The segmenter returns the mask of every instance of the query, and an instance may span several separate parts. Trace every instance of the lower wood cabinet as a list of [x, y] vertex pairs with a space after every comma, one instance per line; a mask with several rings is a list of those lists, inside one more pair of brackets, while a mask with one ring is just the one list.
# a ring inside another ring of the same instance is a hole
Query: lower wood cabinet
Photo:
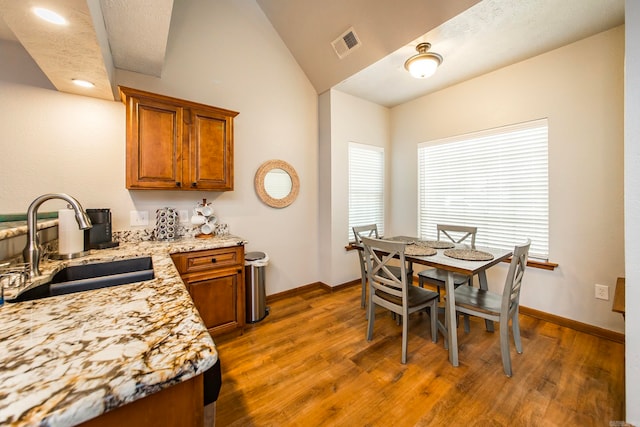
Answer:
[[97, 417], [80, 424], [79, 427], [105, 427], [122, 426], [151, 427], [161, 426], [172, 427], [202, 427], [204, 422], [203, 391], [203, 375], [201, 374], [188, 380], [164, 389], [120, 407], [115, 408]]
[[187, 288], [202, 319], [212, 336], [219, 335], [244, 328], [245, 322], [244, 256], [244, 246], [230, 247], [183, 253], [173, 254], [172, 258]]

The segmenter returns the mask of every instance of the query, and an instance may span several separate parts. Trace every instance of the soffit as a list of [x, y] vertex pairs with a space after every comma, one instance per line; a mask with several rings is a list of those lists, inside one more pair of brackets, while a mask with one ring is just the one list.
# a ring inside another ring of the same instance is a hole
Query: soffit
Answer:
[[[99, 98], [113, 100], [111, 85], [91, 16], [88, 3], [84, 0], [53, 0], [39, 1], [25, 0], [21, 1], [0, 0], [0, 14], [12, 33], [34, 60], [58, 91], [85, 95], [86, 90], [73, 84], [72, 79], [76, 78], [92, 82], [96, 86], [91, 90], [92, 96]], [[30, 11], [35, 6], [45, 7], [53, 11], [64, 10], [64, 15], [69, 22], [66, 26], [54, 25], [42, 20]]]
[[107, 32], [114, 65], [117, 68], [153, 76], [160, 77], [164, 60], [173, 5], [173, 0], [154, 0], [146, 1], [134, 0], [100, 0], [101, 7]]
[[[161, 73], [167, 43], [173, 0], [20, 0], [0, 0], [0, 38], [7, 40], [18, 40], [58, 91], [112, 100], [118, 97], [113, 76], [115, 67], [158, 77]], [[63, 15], [70, 23], [66, 26], [55, 26], [36, 17], [31, 11], [34, 6], [44, 7]], [[78, 87], [71, 82], [74, 77], [90, 81], [97, 86], [89, 90]]]

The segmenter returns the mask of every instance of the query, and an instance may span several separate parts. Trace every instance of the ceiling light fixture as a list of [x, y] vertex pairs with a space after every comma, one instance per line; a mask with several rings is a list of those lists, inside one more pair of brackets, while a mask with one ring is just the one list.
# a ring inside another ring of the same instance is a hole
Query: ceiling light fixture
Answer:
[[415, 49], [419, 52], [407, 60], [404, 65], [406, 70], [415, 78], [427, 78], [434, 74], [437, 68], [443, 62], [443, 57], [437, 53], [427, 52], [431, 45], [430, 43], [425, 42], [417, 45]]
[[73, 83], [79, 86], [86, 88], [92, 88], [96, 86], [92, 83], [88, 81], [80, 79], [72, 79]]
[[69, 22], [62, 16], [48, 9], [43, 8], [39, 7], [33, 7], [33, 11], [37, 16], [46, 21], [58, 25], [65, 25]]

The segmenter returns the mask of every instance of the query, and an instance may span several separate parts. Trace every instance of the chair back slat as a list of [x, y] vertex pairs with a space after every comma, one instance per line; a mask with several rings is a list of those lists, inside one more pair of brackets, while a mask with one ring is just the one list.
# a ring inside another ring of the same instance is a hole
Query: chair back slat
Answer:
[[353, 231], [356, 244], [361, 244], [361, 237], [379, 238], [377, 226], [376, 224], [368, 224], [370, 225], [356, 226], [352, 227], [352, 231]]
[[[406, 298], [407, 292], [407, 288], [405, 262], [405, 253], [406, 242], [387, 241], [362, 237], [366, 261], [367, 265], [368, 277], [370, 284], [374, 289], [402, 298]], [[394, 258], [400, 260], [401, 275], [397, 278], [390, 270], [391, 262]], [[383, 251], [388, 255], [381, 255], [376, 249]]]
[[[370, 224], [368, 225], [359, 226], [351, 227], [354, 235], [356, 245], [362, 245], [362, 237], [369, 237], [378, 238], [378, 230], [376, 224]], [[360, 262], [361, 271], [363, 278], [366, 277], [367, 272], [366, 265], [366, 256], [365, 251], [361, 250], [357, 250]], [[363, 284], [364, 287], [364, 281]]]
[[505, 282], [505, 285], [502, 296], [502, 308], [503, 312], [510, 311], [517, 309], [519, 302], [520, 293], [522, 285], [522, 281], [527, 262], [529, 249], [531, 242], [529, 238], [525, 244], [518, 245], [514, 248], [514, 252]]
[[[375, 223], [366, 225], [351, 227], [354, 235], [355, 243], [358, 246], [362, 246], [362, 241], [361, 237], [366, 237], [379, 238], [377, 226]], [[361, 274], [361, 307], [365, 308], [366, 302], [366, 290], [367, 274], [366, 255], [364, 249], [359, 249], [356, 251], [358, 254], [359, 263]]]
[[456, 225], [441, 224], [437, 224], [437, 237], [439, 241], [442, 233], [452, 242], [458, 244], [462, 243], [470, 239], [471, 248], [475, 248], [475, 242], [477, 231], [477, 227]]

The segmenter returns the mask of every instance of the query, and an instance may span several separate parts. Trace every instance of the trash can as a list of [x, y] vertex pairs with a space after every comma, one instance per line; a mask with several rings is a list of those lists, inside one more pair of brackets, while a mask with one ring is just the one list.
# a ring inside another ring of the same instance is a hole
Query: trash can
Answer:
[[268, 314], [269, 309], [266, 305], [265, 276], [265, 267], [268, 263], [268, 256], [263, 252], [249, 252], [245, 254], [245, 285], [246, 307], [246, 321], [249, 323], [254, 323], [263, 319]]

